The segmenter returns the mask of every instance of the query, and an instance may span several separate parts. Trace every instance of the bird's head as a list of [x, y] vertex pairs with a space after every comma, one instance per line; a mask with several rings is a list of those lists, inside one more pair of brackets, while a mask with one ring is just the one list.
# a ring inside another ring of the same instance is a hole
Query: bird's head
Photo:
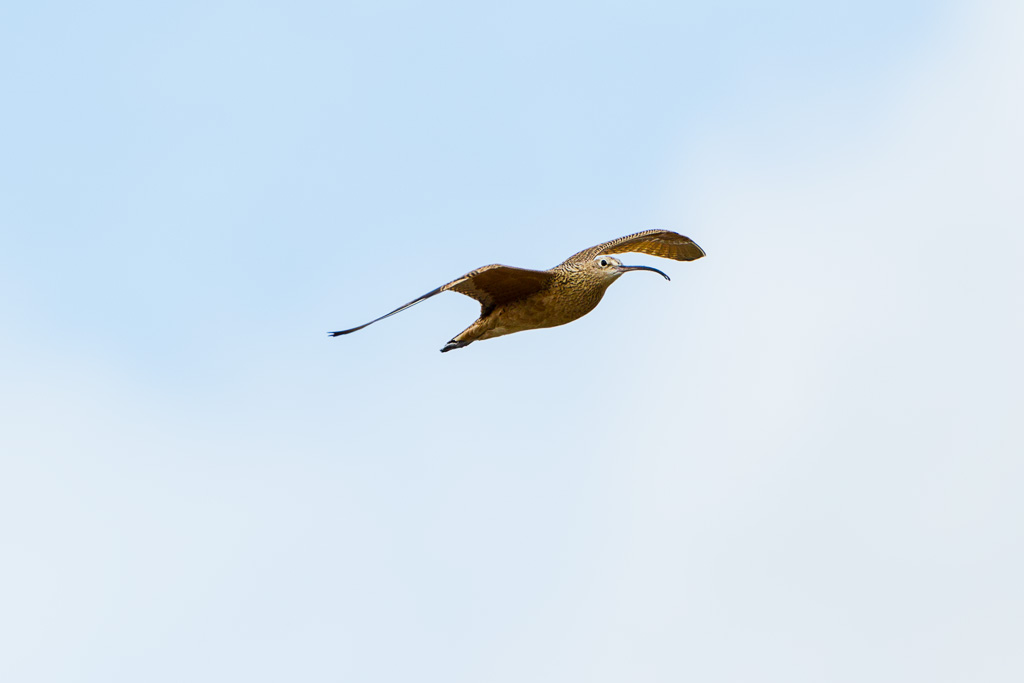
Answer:
[[655, 272], [663, 276], [666, 280], [670, 280], [669, 276], [663, 272], [652, 267], [644, 266], [631, 266], [623, 265], [621, 261], [616, 258], [606, 255], [601, 255], [589, 262], [586, 269], [593, 275], [609, 284], [626, 272], [643, 270]]

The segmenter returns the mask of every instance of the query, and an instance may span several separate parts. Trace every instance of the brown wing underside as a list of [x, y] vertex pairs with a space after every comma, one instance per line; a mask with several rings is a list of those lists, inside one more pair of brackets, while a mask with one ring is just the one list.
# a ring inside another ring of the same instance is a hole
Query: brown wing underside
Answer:
[[481, 316], [485, 315], [496, 307], [528, 296], [549, 286], [553, 278], [551, 272], [524, 269], [494, 264], [474, 270], [459, 278], [439, 287], [383, 316], [357, 327], [328, 333], [332, 336], [339, 336], [360, 330], [375, 322], [391, 316], [442, 292], [451, 290], [468, 296], [480, 302], [482, 310]]
[[681, 261], [692, 261], [704, 256], [705, 252], [689, 238], [674, 232], [662, 230], [647, 230], [606, 242], [586, 249], [570, 257], [563, 263], [574, 263], [585, 262], [604, 254], [633, 253], [641, 253]]
[[453, 290], [480, 301], [484, 313], [494, 308], [523, 298], [542, 290], [550, 285], [553, 275], [549, 272], [511, 267], [498, 264], [492, 264], [475, 270], [460, 278], [442, 287], [442, 291]]

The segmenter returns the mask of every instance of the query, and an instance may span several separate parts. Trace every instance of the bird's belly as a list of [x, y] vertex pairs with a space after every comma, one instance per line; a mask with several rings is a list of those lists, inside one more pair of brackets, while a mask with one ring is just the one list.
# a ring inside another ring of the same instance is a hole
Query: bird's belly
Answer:
[[581, 317], [593, 309], [599, 301], [573, 301], [540, 299], [522, 301], [502, 308], [493, 314], [493, 327], [481, 338], [490, 338], [527, 330], [559, 326], [573, 321]]

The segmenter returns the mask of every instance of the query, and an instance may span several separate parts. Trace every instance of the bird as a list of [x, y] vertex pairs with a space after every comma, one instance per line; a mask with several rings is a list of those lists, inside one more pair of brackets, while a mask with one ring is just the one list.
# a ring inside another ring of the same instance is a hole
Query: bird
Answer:
[[652, 271], [670, 280], [669, 276], [656, 268], [641, 265], [627, 266], [610, 254], [640, 253], [681, 261], [692, 261], [705, 257], [705, 252], [688, 237], [666, 230], [646, 230], [612, 240], [584, 249], [549, 270], [536, 270], [493, 264], [473, 270], [374, 320], [353, 328], [327, 333], [332, 337], [350, 334], [407, 309], [442, 292], [455, 291], [477, 300], [482, 305], [479, 319], [440, 348], [442, 353], [467, 346], [475, 342], [527, 330], [559, 326], [576, 320], [593, 310], [601, 300], [608, 287], [627, 271]]

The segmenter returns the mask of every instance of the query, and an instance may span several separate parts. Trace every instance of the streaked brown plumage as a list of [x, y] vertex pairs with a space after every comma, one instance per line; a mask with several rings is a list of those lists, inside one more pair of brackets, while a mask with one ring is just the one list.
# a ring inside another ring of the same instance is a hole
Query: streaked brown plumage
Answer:
[[704, 256], [705, 252], [690, 239], [671, 231], [648, 230], [606, 242], [579, 252], [553, 268], [543, 271], [518, 268], [495, 264], [479, 268], [428, 293], [373, 321], [351, 329], [327, 333], [333, 336], [348, 334], [395, 314], [439, 293], [452, 290], [466, 295], [481, 302], [481, 312], [477, 321], [446, 344], [440, 351], [445, 352], [481, 340], [527, 330], [562, 325], [582, 317], [596, 307], [609, 285], [629, 270], [649, 270], [670, 278], [659, 270], [644, 266], [623, 266], [619, 260], [607, 255], [635, 252], [681, 261], [692, 261]]

